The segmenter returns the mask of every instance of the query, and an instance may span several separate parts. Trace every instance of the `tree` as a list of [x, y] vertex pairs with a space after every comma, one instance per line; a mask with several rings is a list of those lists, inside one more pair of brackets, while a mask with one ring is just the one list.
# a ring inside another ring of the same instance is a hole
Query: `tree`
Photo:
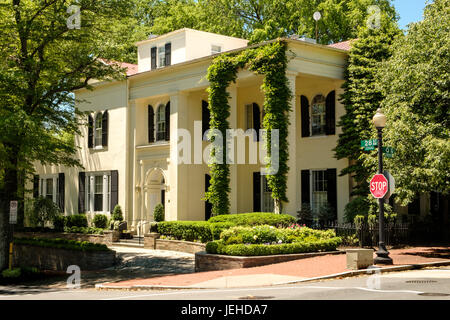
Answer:
[[160, 34], [186, 27], [249, 39], [253, 42], [259, 42], [280, 37], [287, 37], [294, 34], [303, 35], [315, 39], [316, 25], [312, 14], [316, 11], [321, 11], [322, 18], [318, 23], [319, 42], [325, 44], [356, 38], [359, 26], [365, 25], [368, 15], [367, 9], [371, 5], [378, 5], [381, 11], [391, 19], [396, 19], [396, 12], [389, 0], [298, 0], [185, 0], [179, 1], [167, 0], [166, 9], [160, 10], [161, 15], [154, 20], [154, 24], [151, 29], [153, 33]]
[[[449, 92], [450, 84], [449, 72], [450, 68], [450, 0], [436, 0], [424, 10], [424, 20], [410, 25], [406, 36], [397, 40], [394, 45], [392, 57], [382, 65], [378, 73], [380, 89], [384, 97], [382, 104], [383, 110], [387, 117], [387, 125], [384, 131], [385, 145], [393, 147], [396, 151], [392, 159], [386, 159], [386, 164], [396, 180], [396, 199], [405, 205], [414, 199], [418, 192], [440, 191], [448, 197], [450, 189], [450, 96]], [[373, 159], [365, 157], [365, 167], [373, 165]]]
[[33, 173], [33, 161], [39, 161], [44, 165], [59, 164], [69, 166], [76, 166], [80, 164], [73, 156], [76, 148], [65, 135], [79, 134], [79, 127], [83, 122], [83, 115], [75, 106], [72, 91], [83, 88], [91, 88], [91, 80], [121, 79], [123, 71], [98, 59], [114, 59], [116, 52], [111, 40], [114, 36], [116, 22], [127, 16], [130, 8], [129, 2], [124, 0], [83, 0], [76, 2], [81, 20], [78, 30], [77, 17], [77, 6], [68, 11], [70, 2], [61, 0], [13, 0], [0, 2], [0, 22], [2, 31], [0, 35], [0, 124], [0, 162], [2, 166], [2, 181], [0, 193], [1, 204], [0, 211], [0, 270], [7, 264], [7, 243], [10, 238], [8, 220], [8, 204], [10, 200], [20, 198], [19, 172]]
[[[337, 124], [342, 128], [342, 132], [339, 136], [337, 145], [334, 151], [337, 159], [349, 159], [350, 165], [341, 171], [340, 175], [351, 174], [356, 184], [350, 195], [366, 197], [369, 193], [368, 179], [376, 170], [376, 162], [368, 167], [363, 165], [365, 155], [360, 146], [360, 140], [371, 138], [374, 130], [371, 120], [384, 98], [383, 94], [376, 84], [377, 74], [381, 62], [388, 59], [391, 54], [391, 45], [395, 38], [401, 34], [394, 22], [385, 15], [382, 19], [380, 28], [374, 29], [365, 27], [360, 30], [357, 40], [352, 41], [348, 61], [348, 66], [345, 72], [345, 82], [343, 86], [344, 92], [340, 99], [346, 111]], [[369, 155], [374, 158], [375, 151]]]

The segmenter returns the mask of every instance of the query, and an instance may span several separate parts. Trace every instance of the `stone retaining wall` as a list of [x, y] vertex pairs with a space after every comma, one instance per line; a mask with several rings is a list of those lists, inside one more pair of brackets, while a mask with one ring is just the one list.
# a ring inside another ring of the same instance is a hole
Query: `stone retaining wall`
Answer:
[[35, 267], [41, 270], [66, 271], [68, 266], [72, 265], [76, 265], [80, 267], [81, 271], [86, 270], [97, 270], [107, 268], [113, 266], [116, 262], [116, 252], [111, 250], [107, 251], [90, 251], [72, 250], [56, 248], [35, 246], [31, 245], [18, 245], [14, 245], [14, 257], [13, 261], [14, 266]]
[[160, 234], [156, 233], [144, 234], [144, 248], [162, 250], [166, 250], [183, 252], [190, 253], [194, 254], [205, 250], [206, 244], [202, 243], [192, 242], [187, 241], [173, 240], [159, 239]]
[[346, 251], [335, 251], [329, 252], [307, 253], [277, 255], [261, 256], [231, 256], [215, 254], [209, 254], [204, 251], [195, 253], [195, 272], [222, 270], [241, 268], [247, 268], [271, 264], [284, 262], [301, 259], [330, 254], [344, 254]]
[[15, 232], [13, 237], [20, 238], [40, 238], [49, 239], [60, 238], [70, 240], [81, 241], [85, 241], [102, 244], [108, 245], [112, 245], [113, 242], [118, 242], [120, 234], [116, 231], [109, 230], [105, 230], [103, 235], [93, 234], [70, 233], [66, 233], [62, 232], [61, 233], [55, 232], [56, 233], [50, 232], [46, 233], [36, 232]]

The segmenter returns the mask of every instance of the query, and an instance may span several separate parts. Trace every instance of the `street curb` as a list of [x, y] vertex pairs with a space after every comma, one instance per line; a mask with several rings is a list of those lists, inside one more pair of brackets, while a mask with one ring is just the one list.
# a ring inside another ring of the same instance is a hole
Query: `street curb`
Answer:
[[[305, 279], [271, 284], [264, 287], [292, 284], [321, 280], [326, 280], [336, 278], [342, 278], [375, 273], [375, 270], [384, 273], [399, 271], [416, 270], [431, 267], [446, 266], [450, 265], [450, 260], [445, 260], [441, 261], [433, 262], [396, 266], [392, 267], [381, 268], [374, 266], [373, 268], [360, 270], [350, 271], [324, 276], [316, 277]], [[111, 285], [107, 286], [106, 283], [95, 284], [95, 290], [126, 290], [130, 291], [139, 290], [184, 290], [215, 289], [232, 289], [234, 288], [214, 287], [204, 287], [182, 286], [147, 285], [116, 286]]]

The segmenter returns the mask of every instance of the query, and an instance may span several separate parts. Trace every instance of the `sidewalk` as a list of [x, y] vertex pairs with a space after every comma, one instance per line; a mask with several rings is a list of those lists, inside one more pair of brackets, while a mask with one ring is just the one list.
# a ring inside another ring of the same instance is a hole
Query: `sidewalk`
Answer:
[[[214, 271], [166, 276], [99, 284], [95, 287], [99, 289], [130, 289], [197, 288], [220, 288], [264, 286], [303, 281], [313, 278], [321, 277], [354, 275], [362, 272], [352, 272], [348, 274], [341, 274], [352, 270], [346, 269], [346, 254], [328, 255], [251, 268]], [[390, 250], [390, 256], [395, 264], [391, 266], [378, 266], [384, 268], [406, 266], [411, 269], [411, 265], [440, 262], [450, 265], [450, 247], [414, 247], [414, 248]], [[406, 268], [395, 268], [391, 271], [397, 270]]]

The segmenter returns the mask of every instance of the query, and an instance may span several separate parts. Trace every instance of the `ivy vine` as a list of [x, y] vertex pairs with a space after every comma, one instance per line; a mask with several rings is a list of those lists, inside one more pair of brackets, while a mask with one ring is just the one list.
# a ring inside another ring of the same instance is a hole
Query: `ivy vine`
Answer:
[[[286, 194], [287, 184], [287, 174], [289, 169], [287, 162], [289, 157], [287, 139], [288, 135], [290, 102], [291, 94], [286, 76], [287, 60], [286, 52], [287, 46], [284, 41], [276, 41], [259, 47], [244, 50], [238, 53], [223, 54], [215, 58], [208, 69], [207, 78], [210, 83], [209, 92], [210, 128], [219, 130], [224, 138], [229, 125], [230, 107], [228, 103], [229, 95], [227, 89], [231, 83], [236, 81], [237, 73], [240, 68], [247, 68], [257, 74], [264, 75], [264, 79], [261, 88], [264, 94], [264, 110], [263, 129], [267, 130], [265, 146], [269, 160], [271, 155], [272, 129], [279, 129], [279, 142], [277, 146], [279, 151], [279, 167], [277, 173], [266, 176], [274, 201], [276, 213], [281, 213], [282, 203], [288, 201]], [[229, 166], [226, 162], [227, 157], [226, 142], [223, 138], [222, 155], [223, 163], [209, 163], [211, 174], [210, 186], [206, 194], [206, 198], [212, 205], [212, 215], [228, 214], [230, 210], [229, 192], [230, 174]], [[217, 150], [211, 148], [211, 157], [215, 159]], [[267, 168], [271, 168], [271, 161], [267, 162]], [[214, 141], [214, 136], [210, 133], [210, 138]]]

